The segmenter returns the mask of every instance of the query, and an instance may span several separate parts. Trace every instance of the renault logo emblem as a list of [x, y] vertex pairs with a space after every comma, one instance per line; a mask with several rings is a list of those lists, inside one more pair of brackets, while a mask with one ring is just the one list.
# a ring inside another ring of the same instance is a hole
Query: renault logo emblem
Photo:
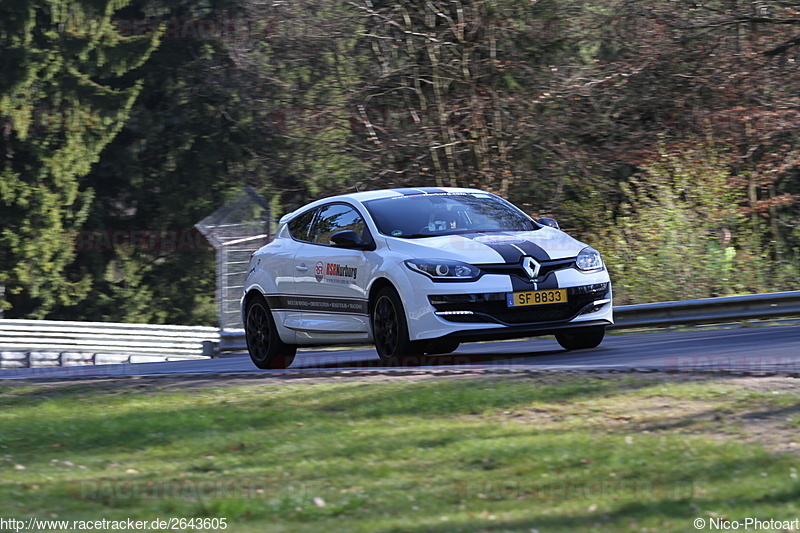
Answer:
[[527, 256], [522, 259], [522, 267], [530, 279], [533, 280], [537, 278], [540, 270], [540, 265], [534, 258]]

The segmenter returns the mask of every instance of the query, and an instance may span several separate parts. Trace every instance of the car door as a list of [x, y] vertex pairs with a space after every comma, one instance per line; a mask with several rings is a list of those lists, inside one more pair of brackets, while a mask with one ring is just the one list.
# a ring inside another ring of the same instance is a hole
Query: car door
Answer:
[[351, 333], [368, 334], [369, 328], [366, 290], [369, 274], [367, 255], [371, 253], [363, 250], [345, 248], [333, 245], [330, 237], [338, 232], [348, 230], [356, 232], [365, 242], [372, 242], [363, 217], [352, 205], [344, 203], [331, 203], [321, 207], [315, 219], [309, 235], [309, 243], [301, 248], [295, 256], [295, 292], [298, 305], [302, 307], [302, 329], [312, 335], [316, 333]]
[[310, 246], [310, 232], [318, 209], [311, 209], [290, 221], [287, 228], [289, 236], [279, 250], [271, 253], [271, 261], [268, 269], [278, 290], [278, 294], [268, 299], [272, 309], [277, 311], [276, 320], [280, 320], [285, 327], [295, 330], [302, 327], [302, 308], [294, 304], [296, 293], [295, 281], [296, 267], [295, 258], [299, 250]]

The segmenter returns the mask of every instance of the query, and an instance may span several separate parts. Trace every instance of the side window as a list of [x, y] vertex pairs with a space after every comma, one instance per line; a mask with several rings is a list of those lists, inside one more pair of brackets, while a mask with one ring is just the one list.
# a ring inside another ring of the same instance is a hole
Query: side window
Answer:
[[312, 209], [291, 221], [288, 224], [289, 231], [293, 238], [302, 241], [310, 241], [309, 236], [311, 228], [311, 225], [314, 215], [317, 211], [316, 209]]
[[318, 244], [329, 245], [331, 244], [330, 238], [334, 233], [345, 230], [351, 230], [356, 232], [365, 242], [370, 239], [366, 228], [366, 224], [364, 220], [358, 212], [350, 206], [343, 204], [330, 204], [321, 208], [320, 215], [315, 224], [310, 236], [310, 241]]

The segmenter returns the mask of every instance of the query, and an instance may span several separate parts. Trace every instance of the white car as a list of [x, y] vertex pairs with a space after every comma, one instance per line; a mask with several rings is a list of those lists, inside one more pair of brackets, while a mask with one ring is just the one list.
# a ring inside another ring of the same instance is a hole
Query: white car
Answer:
[[480, 190], [457, 188], [407, 188], [354, 193], [318, 200], [282, 217], [274, 240], [252, 254], [241, 305], [249, 354], [258, 368], [286, 368], [292, 363], [298, 346], [372, 342], [383, 361], [403, 364], [404, 356], [450, 353], [462, 342], [553, 334], [566, 350], [598, 347], [608, 326], [613, 323], [611, 282], [599, 252], [559, 230], [554, 220], [545, 218], [535, 221], [503, 198]]

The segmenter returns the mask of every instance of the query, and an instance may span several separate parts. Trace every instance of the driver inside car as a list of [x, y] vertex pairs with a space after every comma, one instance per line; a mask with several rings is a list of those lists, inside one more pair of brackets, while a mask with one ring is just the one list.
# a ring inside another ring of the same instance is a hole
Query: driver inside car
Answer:
[[458, 228], [458, 220], [457, 213], [449, 211], [442, 211], [434, 213], [431, 217], [428, 227], [428, 231], [443, 231]]

